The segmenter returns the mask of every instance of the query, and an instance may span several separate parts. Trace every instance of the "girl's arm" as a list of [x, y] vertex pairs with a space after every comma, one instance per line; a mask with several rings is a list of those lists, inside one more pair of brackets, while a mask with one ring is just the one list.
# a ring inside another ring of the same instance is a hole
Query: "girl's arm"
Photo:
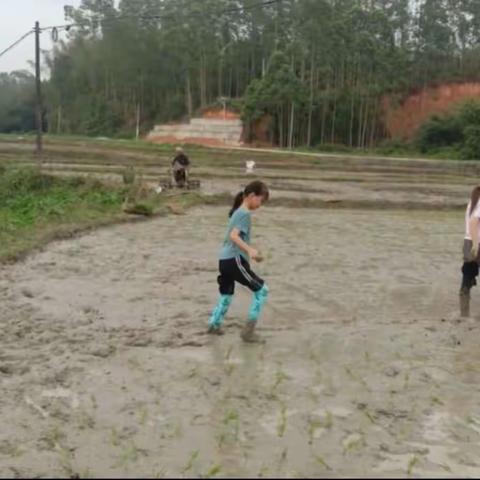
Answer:
[[472, 241], [472, 255], [473, 253], [475, 258], [476, 258], [478, 251], [479, 240], [478, 237], [478, 230], [479, 218], [474, 216], [472, 216], [469, 221], [470, 235], [471, 233]]
[[255, 249], [250, 246], [240, 238], [240, 230], [237, 228], [233, 228], [230, 234], [230, 240], [246, 253], [248, 254], [251, 259], [257, 260], [259, 256], [259, 252]]

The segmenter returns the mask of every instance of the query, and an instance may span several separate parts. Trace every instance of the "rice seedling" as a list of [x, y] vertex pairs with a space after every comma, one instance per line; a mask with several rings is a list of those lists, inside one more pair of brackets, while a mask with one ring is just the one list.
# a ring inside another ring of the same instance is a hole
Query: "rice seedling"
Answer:
[[315, 461], [329, 471], [332, 471], [332, 469], [324, 459], [323, 457], [319, 455], [315, 455], [314, 457]]
[[413, 470], [419, 459], [418, 458], [416, 455], [413, 455], [410, 459], [407, 466], [407, 473], [410, 477], [412, 474]]
[[280, 415], [279, 422], [277, 428], [277, 434], [279, 438], [283, 437], [286, 430], [287, 424], [287, 409], [286, 405], [281, 402], [280, 403]]
[[181, 472], [184, 474], [190, 471], [193, 467], [194, 462], [196, 461], [199, 455], [199, 451], [197, 450], [196, 450], [191, 453], [187, 462], [183, 468]]

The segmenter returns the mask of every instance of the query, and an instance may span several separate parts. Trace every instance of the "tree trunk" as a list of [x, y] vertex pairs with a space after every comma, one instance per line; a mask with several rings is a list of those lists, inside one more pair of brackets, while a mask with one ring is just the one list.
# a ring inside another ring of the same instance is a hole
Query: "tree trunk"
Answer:
[[239, 69], [237, 65], [236, 72], [236, 82], [235, 97], [238, 98], [240, 96], [239, 87], [240, 82], [239, 77]]
[[138, 142], [140, 131], [140, 104], [138, 101], [136, 111], [136, 139]]
[[60, 104], [57, 110], [57, 134], [59, 134], [61, 133], [62, 115], [62, 108]]
[[108, 69], [106, 69], [105, 72], [105, 92], [104, 90], [105, 99], [108, 99], [109, 97], [109, 88], [108, 79], [109, 81]]
[[230, 66], [229, 72], [228, 87], [227, 91], [229, 92], [229, 97], [233, 97], [233, 72], [231, 67]]
[[371, 127], [369, 145], [370, 148], [374, 148], [373, 147], [375, 143], [375, 139], [377, 127], [378, 115], [379, 99], [375, 97], [375, 101], [373, 114]]
[[294, 123], [295, 105], [293, 101], [291, 103], [290, 126], [289, 143], [289, 149], [292, 149], [293, 147], [293, 141], [294, 127]]
[[249, 80], [256, 77], [256, 69], [255, 52], [253, 48], [251, 51], [251, 64], [249, 72]]
[[220, 97], [224, 96], [223, 95], [223, 77], [222, 79], [223, 73], [223, 59], [221, 58], [220, 57], [218, 70], [218, 74], [217, 83], [218, 81], [217, 88], [218, 92], [217, 96]]
[[364, 129], [362, 143], [363, 148], [367, 147], [368, 130], [369, 124], [369, 118], [372, 113], [373, 115], [373, 103], [372, 99], [367, 97], [367, 103], [365, 120], [364, 125]]
[[190, 73], [191, 72], [187, 71], [186, 84], [186, 103], [188, 115], [189, 118], [191, 118], [193, 113], [192, 96], [191, 88]]
[[283, 137], [283, 125], [284, 123], [283, 106], [280, 107], [279, 122], [279, 146], [282, 147], [284, 146]]
[[351, 94], [351, 103], [350, 118], [350, 122], [348, 138], [349, 147], [353, 147], [354, 130], [355, 120], [355, 108], [356, 92], [358, 88], [358, 65], [354, 65], [352, 68], [352, 76], [350, 88]]
[[324, 145], [326, 133], [326, 120], [327, 114], [328, 102], [327, 98], [324, 98], [322, 105], [321, 125], [321, 129], [320, 144]]
[[333, 144], [335, 143], [335, 130], [336, 116], [337, 104], [336, 91], [334, 94], [332, 117], [331, 128], [331, 134], [330, 143]]
[[207, 97], [206, 74], [206, 64], [205, 53], [202, 51], [200, 60], [199, 79], [200, 100], [200, 104], [201, 108], [205, 107], [207, 103]]
[[355, 98], [354, 91], [352, 88], [351, 95], [351, 104], [350, 115], [349, 136], [348, 143], [351, 148], [353, 145], [353, 129], [354, 125], [355, 103]]
[[309, 108], [308, 113], [307, 136], [307, 146], [310, 147], [311, 145], [312, 117], [313, 113], [314, 84], [314, 74], [315, 70], [314, 59], [314, 50], [312, 49], [311, 63], [310, 82], [310, 89]]
[[359, 111], [358, 118], [359, 118], [358, 122], [357, 135], [357, 147], [361, 147], [361, 143], [363, 127], [364, 106], [364, 98], [362, 94], [360, 98]]
[[338, 70], [333, 72], [333, 107], [331, 124], [331, 128], [330, 143], [334, 144], [336, 137], [336, 125], [337, 103], [337, 96], [339, 89], [340, 78], [341, 72]]

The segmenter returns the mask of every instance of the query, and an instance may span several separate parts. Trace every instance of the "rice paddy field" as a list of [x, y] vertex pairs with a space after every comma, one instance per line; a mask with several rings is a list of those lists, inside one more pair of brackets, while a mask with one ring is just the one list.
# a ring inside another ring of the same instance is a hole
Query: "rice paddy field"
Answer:
[[[480, 374], [478, 347], [480, 301], [473, 294], [471, 319], [458, 318], [458, 302], [465, 205], [479, 170], [476, 163], [323, 155], [268, 151], [204, 149], [185, 146], [193, 164], [192, 176], [201, 181], [201, 195], [233, 195], [253, 178], [262, 178], [271, 188], [271, 202], [254, 214], [252, 238], [265, 255], [264, 263], [254, 266], [272, 290], [257, 331], [268, 341], [263, 345], [245, 345], [238, 337], [249, 307], [250, 292], [239, 288], [226, 322], [226, 336], [206, 336], [207, 319], [217, 298], [217, 254], [227, 221], [228, 205], [201, 205], [181, 213], [94, 230], [67, 240], [53, 242], [16, 263], [0, 265], [0, 422], [0, 477], [199, 477], [315, 477], [477, 477], [480, 472], [480, 407], [477, 401]], [[145, 182], [153, 186], [166, 177], [173, 147], [97, 140], [47, 139], [43, 170], [58, 176], [83, 175], [120, 183], [124, 167], [132, 165]], [[30, 138], [0, 137], [0, 166], [34, 165]], [[257, 162], [254, 176], [244, 172], [248, 159]]]

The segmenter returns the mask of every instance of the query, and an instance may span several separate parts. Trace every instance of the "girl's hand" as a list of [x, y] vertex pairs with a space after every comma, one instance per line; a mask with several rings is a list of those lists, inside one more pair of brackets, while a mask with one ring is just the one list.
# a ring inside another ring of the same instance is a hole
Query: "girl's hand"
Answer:
[[250, 258], [258, 262], [259, 262], [263, 261], [263, 257], [259, 251], [254, 248], [251, 248], [249, 252], [249, 254]]
[[264, 258], [264, 257], [261, 252], [258, 252], [256, 257], [255, 260], [259, 263], [263, 262]]
[[472, 246], [471, 252], [470, 252], [472, 260], [473, 261], [475, 261], [477, 258], [478, 254], [478, 250], [479, 246], [477, 244], [476, 246]]

